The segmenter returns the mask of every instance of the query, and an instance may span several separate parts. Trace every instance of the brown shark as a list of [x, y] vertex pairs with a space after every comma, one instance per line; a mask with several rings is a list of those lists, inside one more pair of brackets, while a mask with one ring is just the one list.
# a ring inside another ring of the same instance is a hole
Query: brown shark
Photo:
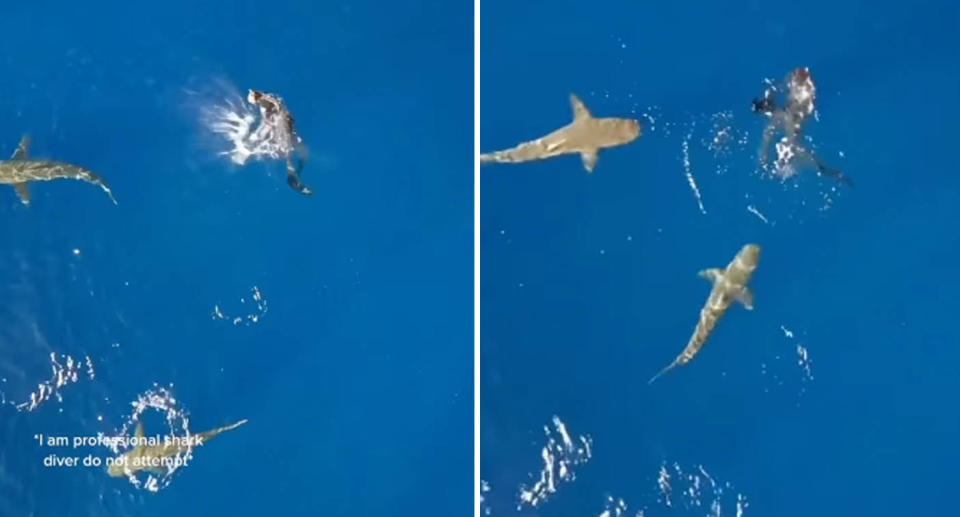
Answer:
[[111, 191], [104, 182], [101, 176], [89, 170], [69, 163], [46, 160], [33, 160], [28, 158], [28, 153], [30, 142], [30, 136], [24, 136], [12, 156], [10, 160], [0, 161], [0, 184], [7, 184], [13, 186], [22, 204], [26, 205], [30, 204], [30, 197], [27, 187], [27, 182], [46, 181], [58, 179], [76, 179], [96, 185], [103, 189], [114, 203], [117, 203]]
[[160, 475], [165, 475], [177, 464], [177, 460], [184, 461], [183, 456], [194, 447], [201, 446], [209, 439], [223, 432], [234, 429], [246, 423], [245, 419], [232, 424], [208, 431], [183, 437], [145, 438], [142, 421], [138, 423], [134, 435], [135, 441], [140, 443], [109, 463], [107, 469], [108, 475], [112, 477], [120, 477], [132, 475], [139, 471], [145, 471]]
[[479, 157], [480, 163], [496, 162], [507, 163], [514, 163], [545, 159], [565, 154], [580, 154], [584, 167], [588, 173], [592, 172], [596, 164], [599, 150], [605, 148], [627, 144], [637, 138], [641, 131], [639, 122], [635, 119], [615, 118], [595, 118], [575, 94], [570, 94], [570, 100], [573, 113], [573, 122], [543, 137], [520, 144], [514, 148], [483, 154]]
[[700, 271], [699, 276], [710, 281], [713, 286], [709, 296], [700, 313], [700, 317], [694, 332], [682, 353], [670, 364], [649, 380], [650, 384], [664, 374], [679, 366], [689, 363], [703, 346], [718, 320], [734, 301], [738, 301], [748, 310], [753, 310], [753, 293], [747, 285], [758, 263], [760, 247], [754, 244], [746, 244], [724, 270], [713, 268]]

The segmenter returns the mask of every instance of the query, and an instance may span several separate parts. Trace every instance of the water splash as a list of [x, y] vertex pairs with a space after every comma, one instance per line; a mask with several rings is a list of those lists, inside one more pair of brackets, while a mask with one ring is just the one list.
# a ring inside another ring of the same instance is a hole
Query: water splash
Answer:
[[747, 497], [737, 492], [735, 496], [736, 488], [729, 482], [721, 482], [708, 472], [702, 464], [684, 469], [676, 462], [668, 466], [665, 461], [659, 468], [657, 481], [658, 501], [665, 506], [679, 510], [698, 513], [707, 508], [707, 517], [721, 517], [725, 508], [733, 508], [737, 516], [741, 517], [748, 505]]
[[[188, 438], [191, 436], [188, 413], [179, 403], [172, 393], [172, 385], [168, 388], [156, 385], [139, 396], [131, 404], [133, 411], [126, 421], [115, 434], [113, 438], [125, 438], [130, 436], [147, 411], [152, 410], [159, 413], [166, 423], [166, 433], [156, 433], [168, 436]], [[192, 457], [193, 446], [188, 445], [185, 450], [175, 454], [169, 463], [165, 463], [167, 471], [161, 475], [146, 471], [126, 472], [128, 480], [134, 487], [156, 493], [169, 485], [175, 472], [187, 464]], [[129, 446], [123, 446], [127, 441], [105, 439], [114, 455], [118, 456], [130, 450]], [[103, 439], [102, 432], [97, 437]]]
[[[95, 376], [92, 360], [88, 356], [84, 356], [84, 361], [74, 360], [71, 356], [65, 355], [59, 360], [56, 353], [50, 352], [50, 360], [52, 373], [50, 379], [40, 383], [35, 391], [29, 394], [29, 400], [19, 403], [10, 402], [19, 411], [31, 412], [40, 407], [43, 403], [52, 398], [56, 398], [58, 402], [62, 402], [63, 398], [61, 392], [64, 387], [79, 381], [81, 371], [85, 365], [86, 373], [91, 381]], [[3, 402], [8, 402], [4, 397]]]
[[486, 502], [486, 498], [485, 494], [487, 494], [492, 490], [490, 485], [487, 481], [480, 479], [480, 488], [479, 503], [480, 509], [482, 514], [487, 516], [491, 515], [492, 511], [491, 507]]
[[689, 151], [689, 143], [692, 136], [692, 129], [683, 141], [682, 144], [682, 157], [685, 175], [688, 183], [697, 201], [700, 212], [705, 215], [707, 213], [704, 206], [700, 192], [692, 173]]
[[604, 510], [600, 513], [598, 517], [621, 517], [627, 510], [627, 503], [621, 498], [615, 498], [612, 496], [607, 496], [606, 498]]
[[547, 438], [547, 443], [540, 452], [544, 465], [539, 474], [538, 480], [530, 487], [521, 485], [519, 492], [519, 499], [518, 510], [525, 506], [536, 507], [557, 491], [557, 487], [560, 482], [572, 482], [575, 478], [573, 467], [587, 463], [592, 455], [592, 439], [588, 436], [578, 436], [575, 443], [568, 432], [566, 426], [557, 416], [553, 416], [552, 421], [554, 428], [552, 432], [549, 426], [544, 426], [544, 432]]
[[[293, 150], [288, 136], [277, 130], [276, 126], [262, 117], [258, 108], [241, 95], [236, 87], [225, 80], [216, 80], [212, 88], [215, 93], [201, 93], [189, 90], [185, 93], [198, 99], [193, 102], [199, 112], [199, 119], [202, 126], [220, 142], [220, 150], [215, 151], [217, 156], [226, 157], [234, 164], [242, 166], [252, 159], [283, 159]], [[208, 85], [202, 90], [211, 90]], [[222, 144], [228, 144], [225, 149]]]
[[267, 302], [256, 285], [251, 288], [251, 304], [246, 306], [247, 302], [246, 298], [240, 298], [240, 304], [247, 307], [253, 306], [254, 310], [243, 316], [229, 316], [224, 313], [218, 304], [214, 306], [211, 318], [214, 320], [229, 320], [235, 325], [243, 324], [247, 326], [258, 323], [268, 310]]

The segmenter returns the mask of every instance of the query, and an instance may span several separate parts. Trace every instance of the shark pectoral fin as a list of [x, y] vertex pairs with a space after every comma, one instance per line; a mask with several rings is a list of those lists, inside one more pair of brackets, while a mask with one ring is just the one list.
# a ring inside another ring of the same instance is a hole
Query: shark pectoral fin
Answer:
[[741, 303], [747, 310], [753, 310], [754, 306], [754, 296], [752, 290], [748, 287], [744, 286], [738, 290], [738, 291], [735, 295], [735, 299]]
[[573, 121], [576, 122], [580, 120], [592, 118], [592, 115], [577, 95], [571, 93], [570, 96], [571, 107], [573, 112]]
[[592, 173], [595, 167], [598, 157], [597, 150], [592, 150], [590, 151], [585, 151], [581, 152], [581, 154], [583, 165], [587, 172], [588, 173]]
[[18, 197], [23, 205], [29, 205], [30, 201], [30, 195], [27, 189], [27, 186], [25, 182], [17, 183], [12, 185]]
[[722, 271], [717, 268], [710, 268], [698, 272], [698, 276], [707, 280], [711, 282], [711, 284], [715, 283], [722, 275]]
[[143, 424], [142, 422], [138, 422], [136, 428], [135, 427], [134, 437], [139, 438], [143, 438], [144, 436], [144, 431]]
[[28, 134], [22, 137], [22, 138], [12, 156], [11, 160], [23, 160], [27, 158], [27, 156], [31, 140]]

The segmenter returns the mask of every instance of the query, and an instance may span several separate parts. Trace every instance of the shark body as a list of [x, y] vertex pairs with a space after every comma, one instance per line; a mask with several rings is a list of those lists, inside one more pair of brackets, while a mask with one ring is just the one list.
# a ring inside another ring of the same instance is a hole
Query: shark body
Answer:
[[[172, 440], [168, 443], [153, 445], [137, 445], [133, 449], [122, 454], [107, 468], [108, 475], [112, 477], [120, 477], [132, 475], [139, 471], [145, 471], [160, 475], [165, 475], [169, 471], [164, 462], [168, 463], [175, 458], [183, 455], [192, 448], [203, 445], [206, 441], [223, 432], [232, 430], [246, 423], [245, 419], [232, 424], [189, 436], [191, 440], [188, 444], [178, 440]], [[133, 437], [142, 439], [144, 437], [143, 424], [139, 421]]]
[[635, 119], [617, 118], [595, 118], [575, 94], [570, 94], [570, 101], [573, 113], [573, 122], [545, 136], [520, 144], [514, 148], [482, 154], [479, 156], [480, 163], [498, 162], [505, 163], [514, 163], [545, 159], [565, 154], [581, 154], [583, 165], [587, 172], [591, 173], [595, 167], [600, 149], [623, 145], [631, 142], [639, 136], [641, 131], [639, 122]]
[[59, 179], [74, 179], [84, 181], [98, 186], [105, 191], [112, 201], [117, 204], [111, 191], [99, 175], [87, 169], [69, 163], [47, 160], [33, 160], [28, 158], [28, 153], [30, 142], [30, 136], [24, 136], [10, 159], [0, 161], [0, 184], [7, 184], [12, 186], [22, 204], [29, 205], [30, 201], [30, 195], [26, 184], [30, 182], [49, 181]]
[[700, 271], [699, 276], [711, 282], [713, 287], [700, 315], [697, 325], [686, 347], [675, 360], [650, 379], [650, 384], [666, 373], [677, 367], [688, 363], [700, 351], [719, 319], [734, 301], [739, 301], [748, 311], [753, 309], [753, 293], [747, 285], [758, 263], [760, 247], [754, 244], [747, 244], [738, 253], [725, 269], [713, 268]]

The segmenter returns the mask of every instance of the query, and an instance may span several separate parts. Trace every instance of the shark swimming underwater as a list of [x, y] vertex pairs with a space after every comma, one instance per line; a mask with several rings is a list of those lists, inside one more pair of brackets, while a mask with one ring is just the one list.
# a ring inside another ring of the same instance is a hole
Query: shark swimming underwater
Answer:
[[[132, 475], [139, 471], [144, 471], [156, 474], [163, 475], [171, 470], [167, 466], [174, 465], [176, 460], [192, 448], [203, 445], [206, 441], [223, 432], [232, 430], [246, 423], [246, 418], [233, 424], [204, 432], [190, 435], [189, 440], [184, 437], [164, 437], [163, 443], [151, 444], [140, 444], [116, 458], [106, 467], [109, 477], [120, 477]], [[149, 442], [144, 436], [143, 423], [138, 422], [134, 436], [135, 440], [142, 442]]]
[[503, 163], [514, 163], [545, 159], [565, 154], [581, 154], [583, 165], [587, 172], [591, 173], [595, 167], [600, 149], [624, 145], [640, 136], [641, 130], [639, 122], [635, 119], [615, 118], [595, 118], [575, 94], [570, 94], [570, 101], [573, 113], [573, 122], [545, 136], [520, 144], [513, 148], [479, 155], [480, 163], [498, 162]]
[[30, 142], [30, 136], [24, 136], [10, 159], [0, 161], [0, 184], [7, 184], [13, 187], [22, 204], [29, 205], [30, 201], [30, 195], [27, 189], [27, 182], [46, 181], [58, 179], [75, 179], [87, 182], [101, 187], [115, 204], [118, 204], [111, 191], [104, 182], [101, 176], [91, 171], [69, 163], [46, 160], [33, 160], [28, 158], [28, 153]]
[[666, 373], [677, 367], [688, 363], [701, 349], [719, 319], [734, 301], [739, 301], [748, 311], [753, 309], [753, 293], [747, 285], [758, 263], [760, 247], [754, 244], [747, 244], [738, 253], [725, 269], [713, 268], [700, 271], [699, 276], [711, 282], [713, 286], [709, 296], [700, 313], [700, 317], [694, 332], [685, 348], [675, 360], [650, 379], [649, 385]]

